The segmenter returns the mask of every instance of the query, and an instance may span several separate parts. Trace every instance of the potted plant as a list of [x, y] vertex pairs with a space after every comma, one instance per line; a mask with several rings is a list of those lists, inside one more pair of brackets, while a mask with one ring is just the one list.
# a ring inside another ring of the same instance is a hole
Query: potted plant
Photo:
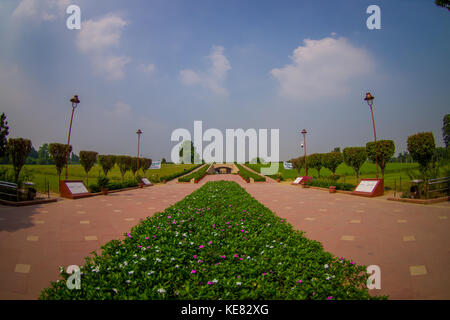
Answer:
[[97, 184], [99, 188], [100, 188], [103, 195], [107, 195], [108, 194], [108, 190], [107, 186], [109, 182], [109, 179], [105, 176], [99, 176], [97, 179]]
[[329, 189], [329, 193], [336, 193], [336, 186], [330, 186]]
[[283, 178], [281, 173], [277, 173], [275, 176], [277, 182], [279, 183]]

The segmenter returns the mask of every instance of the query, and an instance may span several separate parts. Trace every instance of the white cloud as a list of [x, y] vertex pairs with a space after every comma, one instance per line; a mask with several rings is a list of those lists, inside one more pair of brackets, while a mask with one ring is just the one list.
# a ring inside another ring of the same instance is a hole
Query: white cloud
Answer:
[[228, 72], [231, 68], [229, 61], [223, 53], [224, 49], [222, 46], [213, 46], [210, 54], [207, 58], [211, 61], [211, 66], [207, 72], [197, 72], [190, 69], [180, 70], [180, 79], [182, 83], [188, 86], [201, 85], [207, 88], [216, 94], [223, 95], [227, 95], [228, 93], [226, 89], [223, 85], [223, 83], [226, 78]]
[[54, 20], [59, 17], [63, 17], [65, 13], [65, 9], [70, 5], [70, 0], [22, 0], [16, 8], [13, 13], [13, 18], [20, 18], [31, 17], [36, 18], [47, 21]]
[[130, 113], [131, 109], [130, 105], [127, 104], [123, 102], [118, 102], [115, 106], [114, 105], [113, 114], [120, 116], [126, 115]]
[[306, 39], [303, 46], [297, 47], [290, 58], [293, 62], [281, 68], [276, 68], [271, 70], [272, 75], [280, 84], [279, 93], [282, 97], [295, 100], [312, 100], [324, 97], [332, 97], [344, 95], [350, 90], [352, 81], [357, 80], [360, 76], [369, 75], [374, 69], [374, 63], [371, 57], [365, 50], [355, 47], [349, 43], [347, 39], [341, 37], [337, 39], [331, 38], [326, 38], [319, 40]]
[[123, 78], [124, 74], [124, 67], [132, 60], [128, 57], [111, 55], [110, 52], [113, 47], [119, 47], [123, 29], [128, 23], [118, 15], [110, 14], [98, 20], [89, 20], [82, 22], [82, 27], [77, 37], [77, 46], [81, 52], [91, 55], [91, 59], [94, 67], [97, 72], [107, 75], [110, 79], [115, 80]]
[[149, 73], [153, 73], [155, 70], [155, 65], [153, 64], [142, 64], [141, 63], [140, 68], [143, 72]]

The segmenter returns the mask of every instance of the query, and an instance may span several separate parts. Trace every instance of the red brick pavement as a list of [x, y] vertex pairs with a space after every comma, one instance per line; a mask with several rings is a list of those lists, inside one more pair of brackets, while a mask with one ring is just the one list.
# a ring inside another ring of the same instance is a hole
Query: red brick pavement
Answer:
[[[305, 231], [307, 237], [320, 241], [326, 250], [338, 256], [342, 256], [364, 265], [378, 265], [381, 269], [381, 290], [370, 290], [375, 294], [388, 294], [393, 299], [450, 299], [450, 277], [448, 272], [450, 264], [449, 207], [447, 203], [428, 206], [393, 202], [382, 199], [371, 199], [341, 194], [332, 194], [322, 191], [275, 183], [256, 183], [248, 184], [237, 175], [214, 175], [205, 177], [199, 184], [169, 184], [76, 200], [66, 200], [31, 207], [15, 208], [0, 207], [0, 299], [36, 299], [43, 288], [58, 278], [58, 265], [83, 264], [85, 257], [111, 239], [118, 239], [141, 219], [160, 211], [178, 201], [208, 181], [221, 180], [236, 181], [258, 200], [280, 216], [285, 218], [298, 229]], [[427, 272], [413, 276], [410, 271]]]

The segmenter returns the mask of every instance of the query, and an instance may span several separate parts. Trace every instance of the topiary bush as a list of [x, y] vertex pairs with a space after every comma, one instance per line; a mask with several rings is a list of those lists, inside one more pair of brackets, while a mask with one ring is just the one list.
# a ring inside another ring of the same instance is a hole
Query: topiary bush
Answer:
[[66, 285], [69, 275], [62, 269], [60, 282], [52, 282], [48, 288], [42, 291], [40, 299], [91, 299], [95, 300], [112, 299], [272, 299], [311, 299], [316, 300], [339, 299], [373, 299], [366, 286], [368, 276], [366, 268], [342, 257], [337, 257], [325, 251], [319, 242], [304, 237], [304, 233], [295, 229], [284, 218], [280, 218], [256, 200], [234, 181], [209, 182], [182, 200], [164, 211], [146, 219], [124, 234], [124, 239], [110, 241], [102, 247], [102, 254], [86, 258], [86, 264], [81, 267], [81, 289], [69, 290]]

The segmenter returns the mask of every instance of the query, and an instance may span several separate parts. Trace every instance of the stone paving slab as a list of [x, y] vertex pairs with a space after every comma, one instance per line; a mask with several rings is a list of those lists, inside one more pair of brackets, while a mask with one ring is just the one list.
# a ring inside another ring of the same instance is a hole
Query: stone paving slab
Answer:
[[393, 202], [378, 198], [372, 199], [342, 194], [336, 194], [279, 183], [247, 183], [238, 175], [209, 175], [196, 184], [168, 184], [75, 200], [64, 200], [48, 204], [20, 208], [0, 207], [0, 299], [36, 299], [42, 289], [58, 278], [58, 266], [81, 265], [92, 250], [99, 250], [101, 245], [113, 239], [119, 239], [142, 219], [170, 206], [209, 181], [227, 180], [236, 182], [242, 186], [255, 198], [281, 217], [286, 218], [296, 228], [306, 232], [305, 236], [321, 242], [326, 250], [338, 256], [342, 256], [363, 265], [378, 265], [381, 269], [381, 290], [370, 290], [374, 294], [388, 294], [391, 299], [450, 299], [450, 257], [449, 204], [423, 205]]

